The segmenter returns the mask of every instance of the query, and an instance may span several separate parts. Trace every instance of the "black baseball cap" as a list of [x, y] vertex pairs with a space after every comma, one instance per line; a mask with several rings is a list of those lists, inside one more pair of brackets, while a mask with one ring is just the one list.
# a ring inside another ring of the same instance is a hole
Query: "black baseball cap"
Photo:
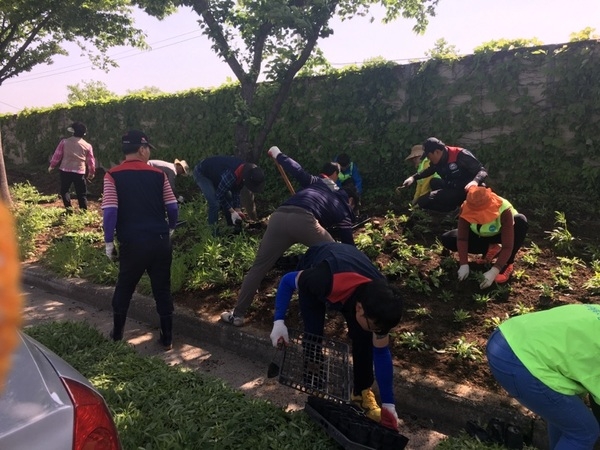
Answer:
[[151, 145], [147, 136], [143, 131], [137, 130], [129, 130], [126, 134], [122, 136], [122, 142], [123, 148], [130, 148], [133, 146], [146, 145], [153, 149], [156, 149], [152, 144]]
[[264, 173], [260, 167], [255, 164], [251, 163], [245, 163], [242, 172], [242, 176], [244, 185], [252, 192], [259, 193], [264, 189], [265, 182], [265, 178]]

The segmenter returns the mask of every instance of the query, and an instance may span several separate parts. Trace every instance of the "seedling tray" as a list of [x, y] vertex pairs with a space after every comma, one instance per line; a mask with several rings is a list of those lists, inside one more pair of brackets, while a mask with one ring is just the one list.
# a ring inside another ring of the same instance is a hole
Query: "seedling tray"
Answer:
[[307, 401], [304, 410], [312, 419], [326, 431], [328, 435], [346, 450], [378, 450], [388, 449], [401, 450], [405, 448], [408, 442], [408, 438], [369, 419], [359, 410], [348, 404], [343, 404], [316, 397], [310, 396]]
[[279, 383], [296, 389], [311, 395], [340, 402], [349, 402], [351, 392], [349, 350], [348, 344], [292, 329], [288, 329], [289, 342], [282, 351], [277, 353], [271, 365], [278, 367]]

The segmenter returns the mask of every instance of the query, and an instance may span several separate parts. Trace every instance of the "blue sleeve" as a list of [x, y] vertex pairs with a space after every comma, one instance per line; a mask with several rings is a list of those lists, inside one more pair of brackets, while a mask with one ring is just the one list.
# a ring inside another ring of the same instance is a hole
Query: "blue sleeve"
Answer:
[[362, 179], [356, 164], [353, 164], [352, 177], [353, 181], [354, 179], [355, 186], [359, 194], [362, 194]]
[[104, 239], [105, 243], [109, 243], [114, 241], [114, 234], [116, 226], [117, 220], [117, 215], [118, 207], [105, 207], [103, 210], [103, 219]]
[[274, 320], [284, 320], [286, 315], [287, 310], [293, 294], [296, 289], [295, 281], [298, 273], [298, 271], [294, 271], [286, 274], [281, 278], [277, 291], [275, 302], [275, 307]]
[[391, 354], [389, 346], [379, 348], [373, 346], [373, 361], [375, 370], [375, 374], [378, 386], [382, 403], [395, 403], [393, 389], [393, 367]]
[[166, 207], [167, 215], [168, 219], [169, 229], [175, 229], [178, 217], [179, 209], [177, 203], [171, 203], [164, 206]]
[[277, 162], [281, 165], [283, 169], [298, 181], [303, 188], [308, 186], [320, 180], [320, 178], [316, 176], [312, 175], [304, 170], [301, 165], [291, 158], [286, 155], [282, 153], [277, 156]]

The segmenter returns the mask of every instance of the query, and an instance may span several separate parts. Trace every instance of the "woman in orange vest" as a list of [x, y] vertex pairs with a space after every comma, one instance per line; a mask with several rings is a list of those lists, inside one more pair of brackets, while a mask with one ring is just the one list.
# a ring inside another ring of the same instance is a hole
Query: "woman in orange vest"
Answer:
[[494, 193], [488, 187], [470, 187], [465, 201], [462, 205], [458, 221], [458, 228], [445, 233], [441, 236], [441, 241], [444, 247], [452, 251], [458, 251], [460, 266], [458, 272], [459, 281], [465, 280], [469, 274], [468, 253], [485, 255], [478, 263], [493, 263], [492, 268], [484, 273], [484, 279], [479, 286], [483, 289], [489, 287], [494, 281], [499, 284], [507, 282], [514, 269], [513, 265], [516, 254], [523, 244], [528, 228], [528, 223], [526, 218], [523, 214], [519, 214], [510, 202]]

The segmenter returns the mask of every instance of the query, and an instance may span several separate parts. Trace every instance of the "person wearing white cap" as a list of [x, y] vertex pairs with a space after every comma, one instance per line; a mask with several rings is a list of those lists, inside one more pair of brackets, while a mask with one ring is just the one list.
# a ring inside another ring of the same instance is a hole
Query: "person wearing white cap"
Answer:
[[189, 164], [184, 160], [175, 159], [173, 163], [161, 160], [153, 160], [148, 160], [148, 164], [163, 171], [167, 176], [170, 185], [173, 191], [177, 198], [178, 203], [183, 203], [184, 199], [181, 195], [179, 196], [176, 195], [175, 184], [175, 180], [176, 176], [181, 175], [185, 176], [189, 175], [190, 171]]

